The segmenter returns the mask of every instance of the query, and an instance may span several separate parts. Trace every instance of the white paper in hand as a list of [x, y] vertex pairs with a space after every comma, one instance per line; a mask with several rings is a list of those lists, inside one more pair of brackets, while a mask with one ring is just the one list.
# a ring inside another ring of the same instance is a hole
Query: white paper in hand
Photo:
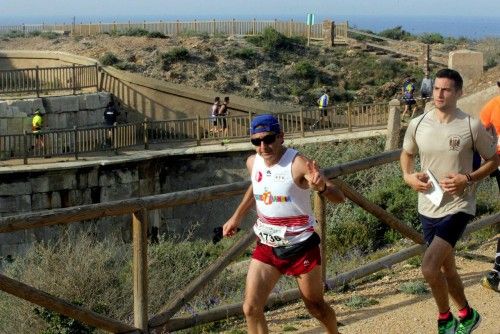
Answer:
[[439, 206], [442, 200], [444, 193], [437, 179], [431, 171], [432, 170], [427, 170], [426, 173], [429, 177], [430, 183], [431, 181], [432, 188], [430, 189], [426, 192], [424, 194], [435, 206]]

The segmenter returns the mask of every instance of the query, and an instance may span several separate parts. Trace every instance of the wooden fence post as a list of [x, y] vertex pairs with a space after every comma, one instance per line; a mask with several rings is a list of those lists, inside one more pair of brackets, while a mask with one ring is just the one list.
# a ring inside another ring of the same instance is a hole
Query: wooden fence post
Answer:
[[315, 192], [314, 197], [314, 209], [315, 217], [319, 224], [318, 225], [319, 233], [321, 240], [320, 249], [321, 253], [322, 269], [322, 280], [326, 290], [327, 287], [326, 282], [326, 267], [327, 262], [326, 253], [326, 199], [317, 192]]
[[232, 27], [231, 36], [234, 36], [236, 33], [235, 20], [233, 17], [232, 22]]
[[96, 91], [99, 91], [99, 67], [97, 61], [95, 64], [95, 81]]
[[144, 334], [148, 333], [148, 296], [147, 253], [147, 231], [148, 225], [147, 216], [147, 210], [143, 209], [133, 213], [132, 221], [133, 239], [133, 282], [134, 286], [133, 290], [134, 298], [134, 326], [142, 330]]
[[41, 97], [40, 96], [40, 86], [39, 71], [39, 67], [37, 64], [35, 74], [35, 85], [37, 98]]
[[194, 31], [197, 32], [197, 21], [198, 20], [194, 19]]
[[347, 115], [348, 119], [348, 131], [351, 132], [352, 132], [352, 102], [349, 102], [348, 105]]
[[78, 160], [78, 152], [79, 154], [78, 145], [78, 137], [77, 126], [74, 126], [73, 129], [74, 139], [75, 155], [75, 160]]
[[253, 22], [252, 31], [252, 35], [256, 35], [256, 20], [254, 17]]
[[303, 113], [303, 109], [301, 106], [300, 111], [299, 117], [300, 121], [300, 129], [301, 137], [304, 137], [305, 136], [304, 129], [304, 122]]
[[114, 122], [112, 130], [112, 145], [115, 155], [118, 155], [118, 133], [117, 122]]
[[179, 35], [179, 24], [180, 26], [179, 20], [176, 20], [175, 30], [175, 34], [176, 36]]
[[144, 118], [143, 126], [144, 132], [143, 137], [144, 143], [144, 147], [147, 151], [149, 149], [148, 130], [148, 119], [146, 118]]
[[72, 69], [72, 87], [73, 95], [77, 94], [76, 93], [76, 73], [75, 68], [76, 70], [76, 66], [73, 62]]
[[200, 115], [197, 115], [196, 122], [196, 134], [197, 146], [200, 146], [201, 144], [201, 122]]
[[23, 164], [27, 165], [28, 163], [28, 153], [29, 155], [28, 146], [28, 135], [26, 130], [24, 130], [23, 142], [24, 146], [24, 151]]
[[212, 35], [215, 36], [216, 32], [216, 21], [217, 20], [213, 19], [212, 24]]

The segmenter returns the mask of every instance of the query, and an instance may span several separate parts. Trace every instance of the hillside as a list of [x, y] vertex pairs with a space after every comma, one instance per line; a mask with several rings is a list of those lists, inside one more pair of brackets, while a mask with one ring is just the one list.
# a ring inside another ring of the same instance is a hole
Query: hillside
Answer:
[[[63, 51], [98, 59], [105, 64], [154, 78], [218, 92], [222, 95], [237, 95], [293, 105], [314, 105], [323, 87], [330, 87], [334, 101], [341, 102], [351, 101], [368, 102], [393, 98], [399, 94], [400, 85], [406, 76], [414, 76], [418, 83], [424, 72], [413, 64], [387, 56], [372, 54], [350, 46], [337, 46], [333, 48], [324, 48], [318, 41], [307, 48], [303, 39], [286, 37], [273, 31], [268, 32], [263, 35], [251, 38], [220, 36], [211, 37], [201, 34], [189, 34], [172, 38], [156, 38], [141, 36], [98, 35], [90, 37], [47, 35], [27, 37], [2, 37], [0, 49], [45, 50]], [[484, 52], [493, 73], [492, 80], [485, 79], [473, 85], [477, 86], [500, 77], [500, 43], [496, 38], [477, 42], [433, 45], [433, 48], [443, 51], [468, 47]], [[411, 41], [407, 42], [408, 48], [418, 48], [420, 44]]]
[[86, 38], [63, 36], [2, 38], [0, 45], [0, 49], [47, 50], [64, 51], [97, 59], [121, 69], [140, 73], [146, 76], [195, 87], [213, 90], [226, 95], [236, 95], [280, 102], [288, 104], [314, 104], [323, 86], [331, 87], [334, 100], [341, 101], [356, 100], [366, 102], [373, 100], [388, 99], [398, 92], [400, 82], [408, 75], [422, 76], [421, 71], [412, 64], [407, 64], [389, 57], [380, 57], [347, 47], [323, 48], [319, 43], [306, 48], [302, 40], [288, 39], [283, 36], [269, 36], [274, 44], [269, 47], [256, 45], [241, 37], [210, 37], [203, 35], [172, 38], [153, 38], [145, 37], [100, 35]]

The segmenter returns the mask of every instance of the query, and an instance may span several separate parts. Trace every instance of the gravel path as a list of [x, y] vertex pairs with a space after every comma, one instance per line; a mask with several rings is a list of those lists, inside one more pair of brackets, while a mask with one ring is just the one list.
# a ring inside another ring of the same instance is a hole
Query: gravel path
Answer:
[[[412, 267], [405, 262], [387, 271], [387, 275], [375, 281], [357, 285], [354, 291], [343, 293], [328, 293], [326, 297], [337, 313], [341, 334], [361, 334], [365, 333], [376, 334], [436, 333], [436, 308], [431, 294], [415, 295], [402, 293], [398, 289], [403, 283], [423, 279], [419, 268]], [[479, 249], [472, 251], [459, 251], [457, 257], [457, 264], [466, 289], [466, 295], [471, 305], [479, 311], [483, 318], [481, 324], [474, 334], [500, 334], [500, 294], [481, 286], [480, 281], [484, 273], [491, 269], [497, 240], [493, 238], [483, 244]], [[325, 333], [316, 320], [310, 318], [302, 303], [296, 303], [277, 310], [270, 311], [266, 315], [269, 325], [270, 333]], [[378, 304], [358, 309], [354, 309], [345, 305], [353, 296], [361, 296], [368, 299], [376, 300]], [[244, 330], [244, 323], [239, 323], [232, 328]], [[452, 305], [452, 311], [456, 312], [456, 308]]]

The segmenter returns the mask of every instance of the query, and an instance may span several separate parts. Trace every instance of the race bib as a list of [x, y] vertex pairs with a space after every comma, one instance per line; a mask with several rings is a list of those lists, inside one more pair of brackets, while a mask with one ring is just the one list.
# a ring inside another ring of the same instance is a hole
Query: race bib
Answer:
[[288, 244], [288, 242], [285, 238], [286, 226], [278, 226], [264, 223], [258, 219], [257, 220], [253, 227], [255, 233], [259, 238], [262, 244], [265, 244], [269, 246], [274, 247], [284, 246]]

